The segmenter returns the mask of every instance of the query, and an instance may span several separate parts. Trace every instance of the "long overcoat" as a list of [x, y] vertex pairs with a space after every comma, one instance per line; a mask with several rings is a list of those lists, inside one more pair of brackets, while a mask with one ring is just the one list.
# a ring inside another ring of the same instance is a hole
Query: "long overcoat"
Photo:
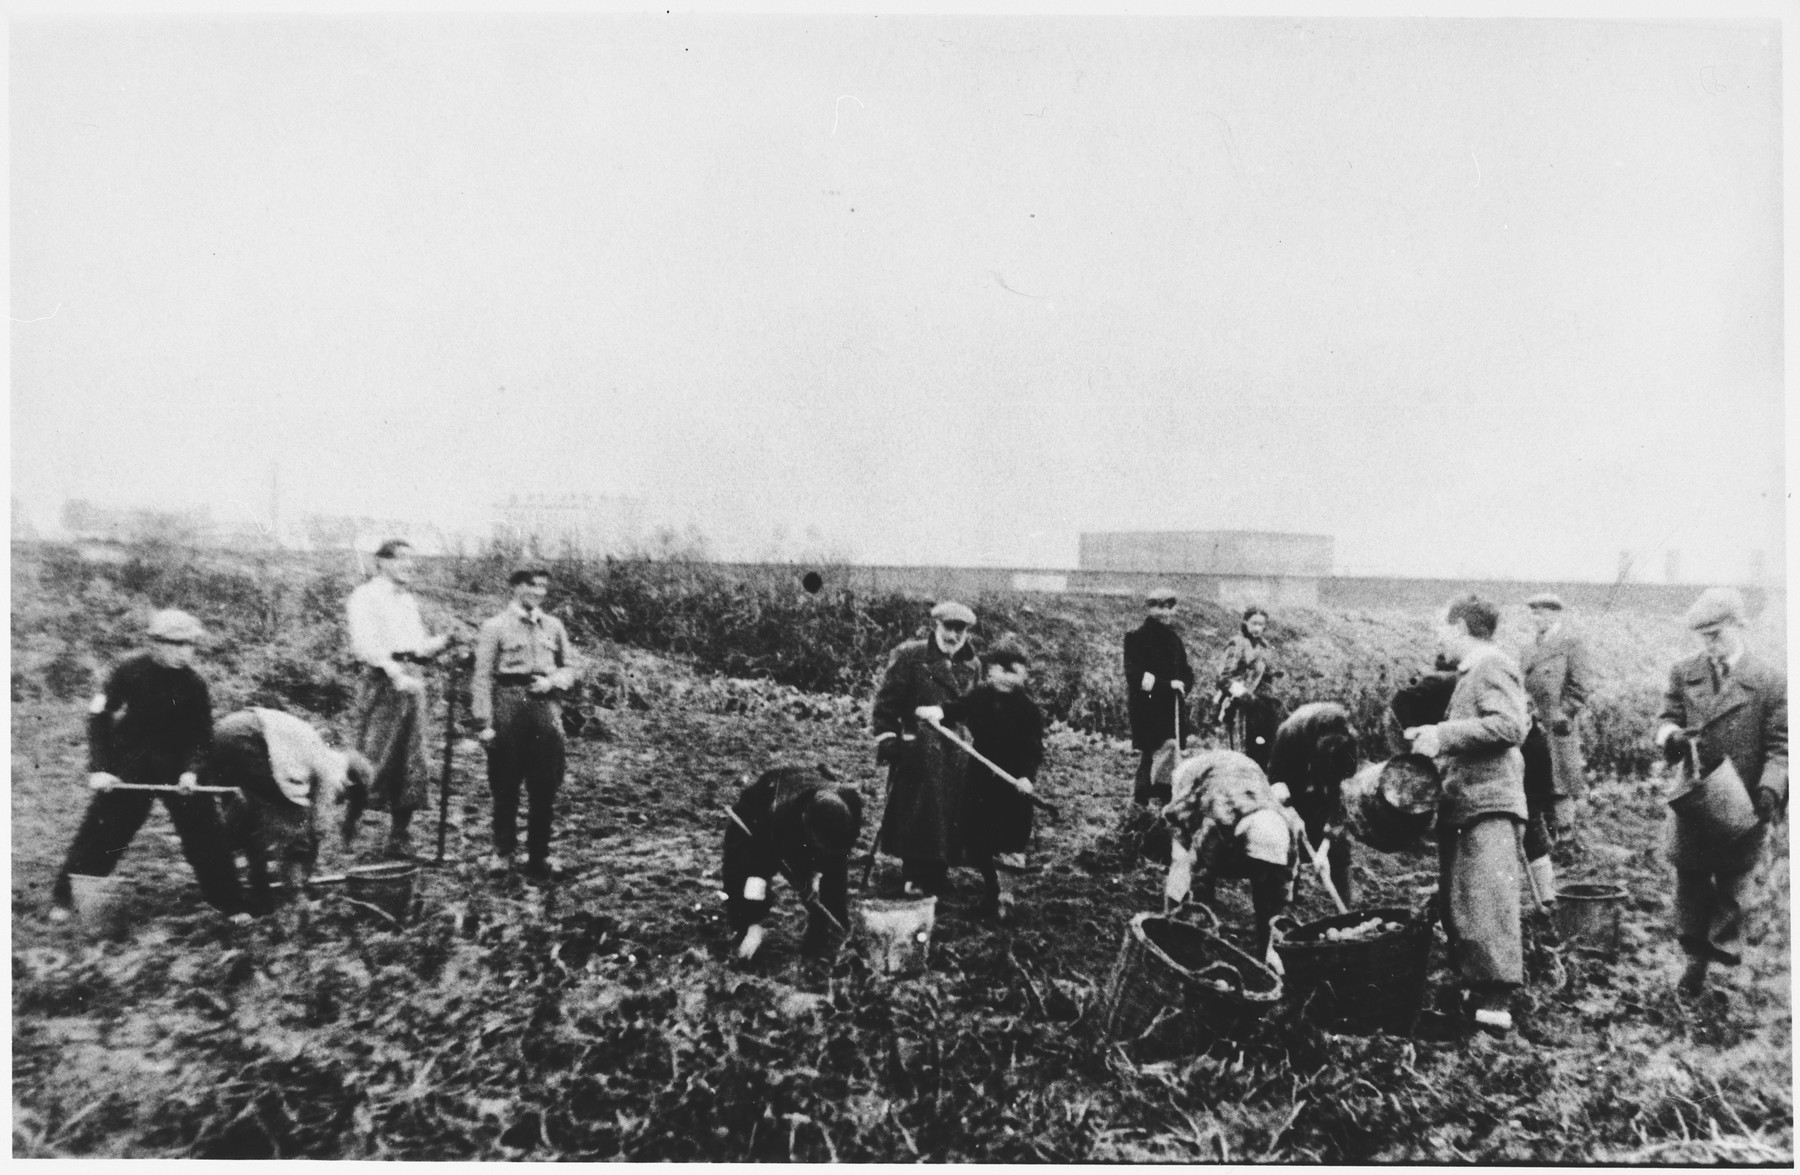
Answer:
[[[1747, 651], [1724, 681], [1716, 681], [1709, 659], [1703, 654], [1677, 663], [1672, 669], [1659, 723], [1672, 723], [1695, 737], [1702, 772], [1709, 772], [1728, 757], [1747, 788], [1767, 787], [1784, 799], [1788, 789], [1787, 705], [1785, 676], [1781, 671]], [[1710, 867], [1694, 829], [1678, 817], [1670, 820], [1668, 849], [1676, 869], [1699, 870]]]
[[[1154, 751], [1176, 735], [1178, 696], [1170, 682], [1182, 681], [1188, 695], [1192, 696], [1195, 679], [1185, 647], [1178, 633], [1159, 620], [1147, 618], [1140, 627], [1127, 633], [1124, 639], [1124, 665], [1128, 715], [1134, 747], [1140, 751]], [[1184, 740], [1190, 728], [1185, 706], [1181, 706], [1180, 737]], [[1155, 677], [1153, 689], [1147, 692], [1141, 688], [1142, 678], [1147, 671]]]
[[[1591, 686], [1591, 670], [1585, 644], [1578, 635], [1565, 628], [1559, 628], [1521, 649], [1520, 664], [1528, 694], [1540, 719], [1549, 745], [1557, 796], [1580, 797], [1587, 792], [1577, 719], [1586, 705]], [[1567, 734], [1556, 734], [1556, 725], [1567, 723]]]
[[980, 678], [981, 666], [972, 642], [964, 644], [953, 659], [938, 648], [934, 636], [901, 644], [891, 656], [873, 704], [872, 724], [875, 735], [896, 733], [900, 747], [889, 767], [888, 792], [879, 849], [910, 863], [960, 865], [964, 838], [963, 821], [968, 763], [967, 754], [916, 719], [915, 708], [926, 705], [943, 706], [964, 696]]

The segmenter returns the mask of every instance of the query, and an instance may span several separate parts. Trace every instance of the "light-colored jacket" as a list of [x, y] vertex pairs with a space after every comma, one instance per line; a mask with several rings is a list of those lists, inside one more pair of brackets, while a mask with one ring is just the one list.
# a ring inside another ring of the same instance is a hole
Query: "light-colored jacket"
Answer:
[[1485, 643], [1463, 660], [1444, 722], [1438, 724], [1439, 750], [1437, 761], [1444, 781], [1439, 825], [1458, 828], [1483, 815], [1502, 813], [1528, 819], [1524, 789], [1521, 745], [1529, 728], [1528, 703], [1521, 672], [1512, 658], [1499, 648]]

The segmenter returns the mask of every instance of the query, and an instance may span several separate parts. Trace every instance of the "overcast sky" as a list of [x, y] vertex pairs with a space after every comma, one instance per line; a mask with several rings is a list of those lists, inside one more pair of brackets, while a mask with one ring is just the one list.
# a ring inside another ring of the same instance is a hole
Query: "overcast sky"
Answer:
[[1608, 579], [1621, 548], [1684, 550], [1689, 571], [1740, 575], [1753, 547], [1779, 567], [1783, 524], [1781, 30], [1774, 22], [676, 15], [24, 19], [10, 31], [12, 491], [48, 516], [65, 495], [267, 517], [271, 462], [280, 461], [285, 514], [344, 511], [486, 529], [492, 501], [515, 491], [625, 492], [643, 498], [654, 520], [697, 526], [723, 554], [758, 554], [777, 530], [865, 561], [1071, 566], [1081, 529], [1278, 529], [1333, 534], [1340, 570]]

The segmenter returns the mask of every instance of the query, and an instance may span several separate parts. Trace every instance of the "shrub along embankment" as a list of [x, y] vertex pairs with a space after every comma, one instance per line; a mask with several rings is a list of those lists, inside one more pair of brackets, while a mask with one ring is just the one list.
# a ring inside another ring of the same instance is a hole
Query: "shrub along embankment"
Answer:
[[[344, 599], [360, 576], [354, 556], [241, 556], [165, 547], [131, 547], [114, 562], [85, 559], [71, 547], [15, 547], [12, 697], [81, 697], [94, 688], [106, 666], [135, 646], [149, 610], [174, 606], [194, 612], [213, 632], [204, 656], [220, 710], [250, 704], [283, 706], [327, 720], [341, 713], [351, 698], [354, 669], [342, 623]], [[767, 679], [805, 691], [868, 698], [894, 645], [927, 631], [923, 603], [896, 593], [860, 593], [839, 586], [808, 594], [800, 585], [739, 578], [713, 564], [653, 560], [557, 561], [551, 607], [564, 616], [578, 645], [594, 650], [612, 642], [648, 649], [730, 677]], [[1009, 593], [969, 600], [980, 616], [977, 643], [1011, 632], [1024, 640], [1035, 656], [1033, 691], [1052, 720], [1111, 737], [1127, 736], [1121, 657], [1121, 636], [1141, 618], [1134, 599]], [[1332, 699], [1347, 704], [1365, 737], [1365, 754], [1381, 755], [1381, 717], [1389, 695], [1430, 666], [1433, 618], [1416, 611], [1346, 613], [1295, 607], [1276, 611], [1270, 629], [1286, 704]], [[1651, 763], [1647, 740], [1669, 664], [1692, 646], [1674, 618], [1616, 612], [1572, 617], [1587, 636], [1595, 663], [1595, 689], [1582, 725], [1591, 765], [1603, 774], [1642, 775]], [[422, 561], [417, 587], [430, 628], [470, 634], [502, 596], [509, 553], [495, 549], [478, 556]], [[1203, 690], [1237, 621], [1236, 612], [1207, 602], [1186, 602], [1179, 622]], [[591, 659], [583, 699], [600, 707], [622, 704], [630, 683], [604, 656]], [[1785, 658], [1783, 618], [1764, 617], [1752, 626], [1752, 640], [1773, 658]], [[1515, 649], [1532, 637], [1525, 609], [1515, 600], [1505, 606], [1500, 641]]]

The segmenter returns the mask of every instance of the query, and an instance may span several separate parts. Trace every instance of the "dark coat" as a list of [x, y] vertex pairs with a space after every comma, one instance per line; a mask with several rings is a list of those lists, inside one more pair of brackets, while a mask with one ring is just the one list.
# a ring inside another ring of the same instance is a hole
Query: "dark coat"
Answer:
[[981, 668], [972, 643], [966, 643], [954, 659], [944, 654], [932, 637], [903, 643], [892, 655], [873, 703], [872, 724], [875, 734], [897, 733], [900, 747], [889, 768], [887, 805], [879, 847], [886, 853], [916, 864], [960, 865], [968, 756], [928, 727], [922, 730], [913, 712], [921, 705], [947, 706], [965, 694], [978, 681]]
[[[722, 872], [729, 918], [736, 931], [764, 920], [772, 904], [768, 898], [752, 901], [744, 898], [744, 883], [753, 876], [772, 881], [779, 873], [803, 896], [809, 892], [815, 875], [819, 880], [819, 904], [847, 930], [847, 857], [826, 857], [815, 850], [804, 829], [804, 814], [813, 797], [828, 790], [836, 793], [850, 809], [854, 830], [861, 832], [862, 797], [854, 787], [839, 787], [813, 769], [790, 767], [769, 770], [743, 791], [731, 809], [738, 819], [729, 822], [725, 835]], [[809, 906], [809, 925], [819, 934], [830, 924]]]
[[183, 772], [199, 772], [204, 765], [212, 734], [210, 695], [206, 683], [194, 669], [164, 666], [147, 653], [128, 659], [115, 668], [89, 714], [90, 771], [106, 771], [128, 783], [174, 784]]
[[[1752, 796], [1758, 787], [1766, 787], [1784, 799], [1788, 789], [1786, 681], [1783, 672], [1745, 651], [1733, 672], [1721, 683], [1715, 683], [1712, 667], [1704, 654], [1677, 663], [1672, 669], [1659, 722], [1675, 724], [1694, 738], [1702, 772], [1709, 773], [1728, 758]], [[1669, 823], [1666, 848], [1677, 870], [1700, 871], [1715, 865], [1697, 828], [1677, 811]], [[1767, 826], [1760, 826], [1739, 844], [1746, 860], [1756, 859]]]
[[[1004, 692], [983, 682], [961, 699], [945, 707], [946, 721], [962, 722], [969, 730], [976, 750], [1014, 777], [1035, 782], [1043, 760], [1043, 717], [1037, 704], [1023, 691]], [[965, 843], [969, 856], [977, 859], [991, 854], [1021, 852], [1028, 848], [1033, 822], [1033, 807], [1029, 799], [981, 763], [970, 760], [965, 815]]]
[[[1170, 683], [1177, 680], [1183, 682], [1189, 695], [1193, 693], [1194, 675], [1182, 639], [1173, 629], [1158, 620], [1147, 618], [1140, 627], [1126, 634], [1124, 641], [1124, 666], [1128, 712], [1134, 747], [1140, 751], [1154, 751], [1175, 735], [1178, 696]], [[1141, 679], [1147, 671], [1155, 676], [1154, 688], [1147, 693], [1141, 689]], [[1184, 741], [1189, 729], [1189, 720], [1182, 705], [1181, 736]]]
[[[1586, 706], [1592, 683], [1590, 660], [1583, 640], [1565, 626], [1522, 648], [1519, 661], [1528, 694], [1540, 720], [1552, 759], [1556, 793], [1565, 796], [1581, 796], [1586, 790], [1579, 731], [1575, 723]], [[1558, 724], [1566, 724], [1566, 734], [1556, 734]]]
[[[1347, 709], [1336, 702], [1316, 702], [1302, 705], [1283, 721], [1275, 734], [1267, 771], [1270, 782], [1287, 785], [1293, 807], [1306, 823], [1310, 835], [1317, 839], [1326, 825], [1341, 823], [1341, 783], [1356, 771], [1356, 734]], [[1327, 764], [1319, 753], [1321, 741], [1332, 735], [1349, 741], [1346, 761]]]
[[1673, 724], [1696, 736], [1701, 769], [1707, 773], [1728, 757], [1748, 789], [1765, 786], [1785, 798], [1787, 791], [1787, 711], [1785, 674], [1748, 651], [1740, 659], [1735, 671], [1720, 685], [1715, 684], [1708, 658], [1704, 654], [1676, 663], [1671, 672], [1660, 721]]

